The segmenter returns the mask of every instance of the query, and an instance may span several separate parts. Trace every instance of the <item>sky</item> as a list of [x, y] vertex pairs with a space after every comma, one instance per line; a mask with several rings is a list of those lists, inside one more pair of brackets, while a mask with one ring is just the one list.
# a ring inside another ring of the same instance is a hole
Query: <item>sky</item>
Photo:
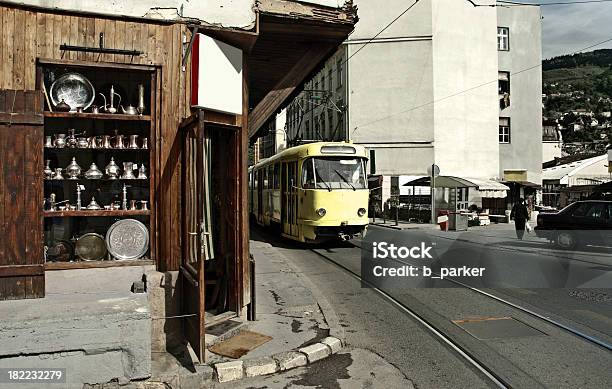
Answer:
[[[612, 38], [612, 2], [603, 2], [599, 3], [589, 3], [565, 5], [553, 5], [540, 7], [543, 18], [542, 23], [542, 54], [545, 59], [564, 54], [569, 54], [596, 43]], [[563, 2], [572, 0], [522, 0], [526, 2], [542, 4], [554, 2]], [[602, 48], [612, 48], [612, 42], [609, 42], [586, 51], [590, 51]]]

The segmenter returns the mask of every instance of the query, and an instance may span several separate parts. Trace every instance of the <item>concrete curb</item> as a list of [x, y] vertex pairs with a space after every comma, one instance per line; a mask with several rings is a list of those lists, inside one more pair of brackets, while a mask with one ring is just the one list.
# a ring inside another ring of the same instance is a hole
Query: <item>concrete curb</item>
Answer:
[[287, 351], [275, 354], [271, 356], [226, 362], [222, 362], [212, 365], [215, 373], [209, 380], [221, 383], [236, 381], [241, 379], [277, 373], [308, 365], [328, 357], [338, 352], [342, 349], [343, 345], [342, 341], [335, 337], [329, 337], [325, 338], [320, 342], [295, 350]]

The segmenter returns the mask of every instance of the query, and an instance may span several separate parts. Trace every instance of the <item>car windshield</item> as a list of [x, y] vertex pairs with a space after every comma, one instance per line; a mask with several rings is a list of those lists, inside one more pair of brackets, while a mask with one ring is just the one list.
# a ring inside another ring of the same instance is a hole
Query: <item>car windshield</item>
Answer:
[[366, 184], [363, 159], [359, 158], [333, 157], [327, 157], [323, 158], [311, 158], [305, 161], [303, 167], [303, 187], [308, 188], [325, 189], [329, 190], [338, 189], [366, 189]]

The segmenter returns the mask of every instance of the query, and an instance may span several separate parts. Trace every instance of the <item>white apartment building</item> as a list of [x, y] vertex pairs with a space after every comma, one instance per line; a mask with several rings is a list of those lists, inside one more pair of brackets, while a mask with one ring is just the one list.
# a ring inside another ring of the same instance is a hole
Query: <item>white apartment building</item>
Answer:
[[[474, 179], [479, 182], [503, 182], [507, 186], [509, 203], [534, 191], [541, 183], [542, 145], [541, 108], [541, 33], [540, 8], [535, 6], [475, 7], [466, 1], [448, 0], [422, 0], [375, 39], [369, 40], [410, 5], [401, 0], [379, 2], [355, 0], [360, 17], [355, 30], [324, 67], [304, 86], [304, 90], [287, 109], [285, 130], [287, 140], [348, 140], [369, 148], [369, 174], [383, 177], [383, 183], [390, 183], [390, 176], [411, 177], [426, 175], [428, 167], [435, 163], [440, 169], [440, 175]], [[481, 205], [477, 190], [469, 196]], [[501, 209], [511, 204], [500, 205], [499, 197], [492, 206]]]

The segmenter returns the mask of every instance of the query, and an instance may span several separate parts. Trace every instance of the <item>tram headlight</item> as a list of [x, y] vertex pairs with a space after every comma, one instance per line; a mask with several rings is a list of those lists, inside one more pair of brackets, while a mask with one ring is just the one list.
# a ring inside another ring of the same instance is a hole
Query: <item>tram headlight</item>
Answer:
[[364, 208], [359, 208], [357, 214], [358, 212], [358, 216], [362, 217], [363, 216], [366, 214], [366, 209]]
[[326, 209], [324, 208], [320, 208], [316, 210], [316, 213], [321, 217], [322, 217], [326, 215]]

